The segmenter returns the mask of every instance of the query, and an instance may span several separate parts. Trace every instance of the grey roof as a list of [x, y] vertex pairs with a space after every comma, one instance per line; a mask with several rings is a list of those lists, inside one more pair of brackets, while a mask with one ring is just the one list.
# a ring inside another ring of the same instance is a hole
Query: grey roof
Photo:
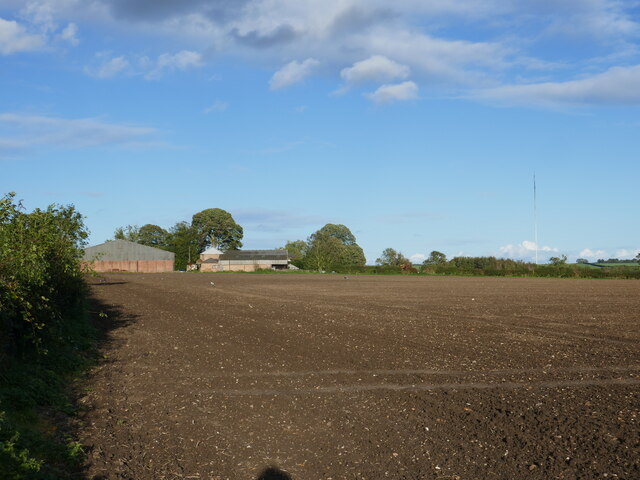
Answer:
[[113, 240], [97, 245], [89, 247], [85, 249], [83, 259], [87, 261], [122, 261], [145, 260], [175, 260], [175, 253], [124, 240]]
[[251, 261], [262, 260], [266, 261], [275, 260], [288, 260], [288, 254], [287, 250], [282, 249], [278, 250], [228, 250], [220, 256], [220, 260], [240, 260]]
[[217, 259], [206, 259], [208, 260], [200, 261], [200, 263], [219, 263], [219, 260]]

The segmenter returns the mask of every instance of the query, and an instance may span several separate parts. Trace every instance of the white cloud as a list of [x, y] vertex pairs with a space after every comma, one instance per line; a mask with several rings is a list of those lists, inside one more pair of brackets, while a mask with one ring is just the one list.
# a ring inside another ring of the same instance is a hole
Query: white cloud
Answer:
[[414, 263], [422, 263], [427, 257], [425, 254], [417, 253], [415, 254], [414, 254], [409, 257], [413, 264]]
[[42, 37], [38, 35], [29, 34], [26, 29], [15, 21], [8, 21], [0, 18], [0, 54], [5, 55], [9, 55], [20, 52], [38, 50], [44, 46], [44, 41]]
[[84, 72], [93, 77], [102, 79], [114, 77], [114, 76], [128, 68], [130, 65], [128, 59], [127, 61], [123, 55], [118, 57], [112, 58], [104, 62], [100, 65], [96, 67], [85, 67]]
[[194, 68], [200, 67], [204, 64], [202, 54], [194, 51], [183, 50], [174, 54], [165, 53], [160, 55], [151, 71], [145, 75], [145, 78], [150, 79], [157, 79], [161, 77], [165, 71], [182, 71]]
[[595, 259], [604, 258], [608, 256], [608, 254], [603, 250], [595, 250], [595, 251], [588, 248], [586, 248], [579, 252], [578, 258], [579, 257], [583, 257], [589, 259]]
[[503, 86], [478, 92], [477, 97], [512, 104], [519, 104], [543, 106], [604, 104], [636, 105], [640, 104], [640, 64], [629, 67], [613, 67], [602, 73], [581, 79], [562, 82], [549, 82], [533, 84]]
[[78, 28], [75, 23], [69, 23], [62, 31], [61, 33], [57, 35], [57, 38], [68, 43], [73, 46], [77, 46], [79, 43], [79, 39], [77, 38]]
[[204, 113], [219, 112], [225, 111], [228, 107], [228, 103], [217, 100], [212, 104], [203, 110]]
[[313, 58], [308, 58], [302, 62], [292, 61], [285, 65], [272, 76], [269, 84], [271, 90], [276, 90], [284, 88], [300, 82], [305, 78], [310, 75], [312, 71], [320, 62]]
[[356, 84], [368, 82], [387, 82], [399, 79], [404, 79], [408, 77], [410, 73], [410, 67], [397, 63], [382, 55], [373, 55], [367, 59], [356, 62], [350, 67], [343, 69], [340, 74], [347, 84]]
[[123, 125], [105, 122], [94, 118], [68, 119], [63, 118], [9, 113], [1, 113], [0, 119], [0, 147], [5, 146], [15, 150], [41, 146], [68, 148], [80, 148], [107, 145], [121, 145], [126, 146], [133, 144], [139, 145], [141, 140], [157, 132], [154, 128]]
[[629, 258], [630, 259], [634, 258], [640, 253], [640, 249], [620, 249], [616, 251], [616, 258], [623, 259]]
[[418, 98], [418, 86], [412, 81], [407, 81], [399, 84], [387, 85], [383, 85], [374, 92], [364, 95], [377, 104], [384, 104], [399, 101], [411, 100]]
[[[509, 258], [516, 259], [531, 260], [535, 258], [536, 248], [536, 243], [531, 241], [526, 240], [521, 243], [516, 245], [510, 244], [499, 247], [500, 255]], [[547, 246], [539, 246], [537, 250], [539, 259], [540, 261], [548, 259], [544, 256], [547, 254], [554, 254], [559, 252], [559, 249]]]

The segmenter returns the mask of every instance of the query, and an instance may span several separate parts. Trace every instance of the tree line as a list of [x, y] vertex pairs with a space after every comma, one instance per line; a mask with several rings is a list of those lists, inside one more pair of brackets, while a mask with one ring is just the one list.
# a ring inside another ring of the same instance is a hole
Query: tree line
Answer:
[[211, 208], [200, 211], [192, 216], [191, 222], [180, 221], [167, 230], [157, 225], [151, 224], [146, 224], [140, 227], [131, 225], [117, 228], [114, 233], [114, 239], [126, 240], [162, 249], [175, 253], [175, 269], [184, 270], [189, 262], [195, 262], [201, 252], [210, 246], [214, 246], [222, 251], [238, 249], [242, 247], [243, 229], [233, 218], [229, 212], [219, 208]]

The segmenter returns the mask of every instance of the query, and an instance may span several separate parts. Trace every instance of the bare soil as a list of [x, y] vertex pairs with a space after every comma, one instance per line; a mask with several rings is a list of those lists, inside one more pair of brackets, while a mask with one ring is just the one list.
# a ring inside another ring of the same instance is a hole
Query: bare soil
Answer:
[[111, 337], [104, 347], [105, 360], [93, 372], [79, 401], [86, 409], [81, 439], [89, 448], [88, 477], [107, 479], [450, 479], [640, 479], [640, 281], [383, 276], [206, 274], [166, 273], [162, 274], [109, 274], [91, 280], [96, 309], [109, 315], [101, 321]]

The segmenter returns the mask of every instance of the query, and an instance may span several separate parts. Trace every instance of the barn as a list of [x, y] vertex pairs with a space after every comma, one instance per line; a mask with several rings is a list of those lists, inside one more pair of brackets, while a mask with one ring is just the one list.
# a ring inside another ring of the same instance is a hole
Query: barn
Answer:
[[230, 250], [224, 253], [218, 250], [213, 246], [200, 254], [200, 257], [197, 263], [200, 265], [200, 271], [207, 272], [230, 271], [254, 271], [258, 269], [289, 269], [289, 259], [287, 250], [282, 249], [278, 250]]
[[123, 240], [113, 240], [97, 245], [86, 248], [83, 257], [83, 261], [92, 263], [92, 268], [98, 272], [143, 272], [148, 273], [173, 271], [174, 267], [175, 253]]

